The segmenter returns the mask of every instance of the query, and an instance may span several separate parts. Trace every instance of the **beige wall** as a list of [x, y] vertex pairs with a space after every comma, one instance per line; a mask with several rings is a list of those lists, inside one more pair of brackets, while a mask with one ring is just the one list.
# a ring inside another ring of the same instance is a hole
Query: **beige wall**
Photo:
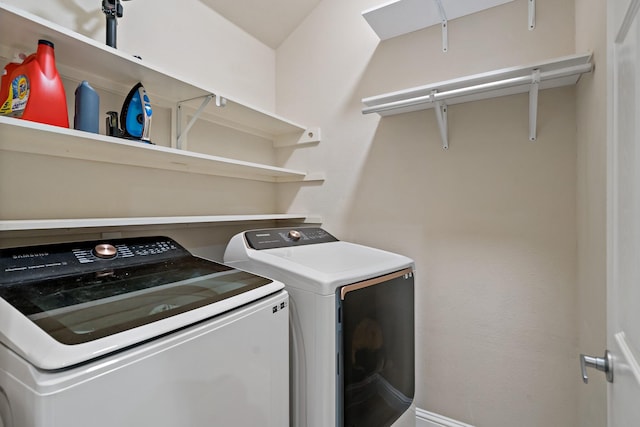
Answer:
[[287, 188], [279, 192], [281, 209], [305, 209], [323, 215], [326, 228], [343, 238], [413, 256], [417, 264], [418, 407], [481, 427], [579, 425], [577, 388], [582, 386], [578, 373], [576, 209], [576, 87], [541, 92], [537, 142], [528, 142], [528, 101], [526, 94], [449, 107], [450, 150], [442, 150], [433, 110], [383, 118], [361, 115], [362, 97], [504, 67], [518, 65], [575, 53], [574, 1], [538, 0], [537, 30], [527, 31], [527, 2], [518, 1], [449, 23], [449, 53], [442, 53], [439, 26], [380, 43], [359, 12], [380, 3], [376, 0], [324, 0], [277, 52], [277, 112], [296, 120], [316, 123], [323, 129], [323, 142], [315, 147], [280, 153], [289, 168], [313, 163], [324, 169], [327, 179], [323, 187]]
[[[594, 51], [595, 72], [583, 78], [577, 87], [576, 103], [577, 107], [578, 211], [578, 295], [579, 351], [583, 353], [600, 356], [606, 347], [606, 169], [607, 162], [606, 103], [607, 72], [606, 60], [606, 0], [576, 0], [576, 50], [583, 51], [588, 49]], [[589, 386], [583, 385], [580, 389], [579, 414], [579, 426], [598, 427], [606, 425], [607, 418], [606, 409], [607, 405], [606, 382], [603, 375], [590, 375]]]

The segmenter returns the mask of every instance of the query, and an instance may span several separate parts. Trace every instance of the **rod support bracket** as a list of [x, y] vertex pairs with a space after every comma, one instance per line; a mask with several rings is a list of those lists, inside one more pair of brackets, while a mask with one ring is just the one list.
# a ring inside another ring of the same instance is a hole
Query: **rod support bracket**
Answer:
[[449, 147], [448, 140], [448, 128], [447, 109], [447, 105], [443, 101], [439, 101], [435, 100], [435, 95], [437, 94], [437, 90], [433, 90], [430, 95], [431, 100], [435, 107], [434, 109], [436, 114], [436, 117], [442, 142], [442, 148], [447, 151]]
[[529, 140], [534, 142], [537, 138], [536, 132], [537, 126], [537, 120], [538, 100], [539, 86], [541, 78], [539, 69], [533, 69], [531, 77], [531, 83], [529, 93]]

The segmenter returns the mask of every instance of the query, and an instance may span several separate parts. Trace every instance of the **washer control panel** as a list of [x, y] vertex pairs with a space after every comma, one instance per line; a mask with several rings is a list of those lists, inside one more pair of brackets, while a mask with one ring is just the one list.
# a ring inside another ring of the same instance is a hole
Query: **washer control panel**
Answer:
[[288, 229], [282, 228], [274, 229], [254, 230], [245, 232], [245, 237], [248, 244], [251, 248], [258, 250], [297, 246], [339, 241], [336, 238], [321, 228], [315, 227], [306, 227], [304, 228]]
[[109, 239], [102, 241], [94, 241], [46, 245], [0, 250], [0, 286], [15, 283], [46, 278], [83, 274], [106, 269], [113, 269], [162, 262], [179, 257], [190, 255], [188, 251], [171, 239], [166, 237], [143, 237], [139, 238]]

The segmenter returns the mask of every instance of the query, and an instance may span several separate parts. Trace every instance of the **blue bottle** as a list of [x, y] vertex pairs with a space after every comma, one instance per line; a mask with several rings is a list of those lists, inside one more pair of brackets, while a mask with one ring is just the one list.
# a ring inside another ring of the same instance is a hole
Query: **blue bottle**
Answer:
[[99, 133], [99, 96], [95, 90], [91, 87], [87, 81], [82, 81], [75, 91], [75, 106], [74, 129], [95, 133]]

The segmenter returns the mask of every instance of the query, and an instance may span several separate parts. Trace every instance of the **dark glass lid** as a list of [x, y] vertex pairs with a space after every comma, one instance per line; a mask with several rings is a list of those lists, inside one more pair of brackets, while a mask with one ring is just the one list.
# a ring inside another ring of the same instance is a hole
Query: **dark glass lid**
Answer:
[[0, 250], [0, 296], [21, 314], [62, 344], [80, 344], [115, 334], [208, 305], [216, 303], [270, 284], [271, 280], [193, 256], [173, 240], [165, 237], [153, 237], [72, 243]]

